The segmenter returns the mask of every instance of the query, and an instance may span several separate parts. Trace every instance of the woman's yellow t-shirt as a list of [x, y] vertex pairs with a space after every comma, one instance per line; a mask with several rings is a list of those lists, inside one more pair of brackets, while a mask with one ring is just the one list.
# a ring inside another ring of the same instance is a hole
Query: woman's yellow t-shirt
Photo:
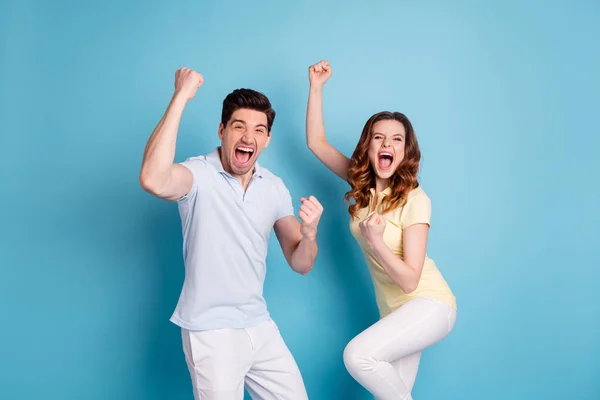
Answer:
[[[389, 187], [377, 196], [377, 205], [372, 204], [375, 197], [375, 191], [371, 188], [371, 205], [360, 210], [356, 218], [351, 218], [350, 225], [350, 230], [362, 249], [373, 281], [377, 303], [381, 318], [385, 317], [413, 298], [420, 297], [429, 297], [437, 299], [455, 309], [457, 308], [455, 297], [433, 260], [426, 255], [420, 280], [416, 290], [407, 294], [390, 278], [377, 260], [366, 240], [362, 235], [358, 224], [372, 214], [369, 210], [380, 209], [383, 198], [392, 192]], [[407, 201], [404, 206], [396, 208], [382, 215], [386, 223], [383, 238], [386, 245], [399, 257], [403, 260], [403, 229], [414, 224], [423, 223], [430, 225], [431, 209], [431, 201], [422, 188], [418, 187], [409, 193]]]

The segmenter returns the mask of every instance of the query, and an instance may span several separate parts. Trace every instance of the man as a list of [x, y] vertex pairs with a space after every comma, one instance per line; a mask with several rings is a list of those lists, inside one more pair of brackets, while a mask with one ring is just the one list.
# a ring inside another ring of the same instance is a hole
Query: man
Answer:
[[174, 163], [178, 127], [185, 106], [203, 83], [203, 75], [183, 67], [175, 74], [175, 91], [167, 110], [148, 141], [144, 154], [140, 177], [141, 186], [148, 192], [164, 200], [177, 202], [182, 222], [186, 275], [181, 295], [171, 321], [181, 327], [184, 352], [191, 376], [196, 399], [242, 400], [245, 386], [254, 399], [307, 399], [304, 383], [296, 363], [269, 314], [263, 295], [268, 240], [273, 227], [288, 264], [295, 271], [304, 275], [311, 270], [317, 254], [316, 236], [318, 224], [323, 208], [315, 197], [303, 198], [298, 215], [302, 223], [295, 218], [290, 195], [282, 180], [257, 163], [258, 156], [269, 145], [275, 112], [266, 96], [250, 89], [235, 90], [224, 99], [218, 134], [222, 144], [209, 155], [190, 158], [182, 163]]

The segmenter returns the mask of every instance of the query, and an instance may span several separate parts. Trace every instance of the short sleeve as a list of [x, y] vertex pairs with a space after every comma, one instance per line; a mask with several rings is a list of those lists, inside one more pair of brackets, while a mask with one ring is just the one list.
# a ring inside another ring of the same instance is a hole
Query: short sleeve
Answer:
[[290, 216], [294, 216], [294, 211], [291, 196], [288, 190], [283, 181], [279, 180], [277, 185], [278, 195], [279, 204], [277, 208], [277, 212], [276, 221], [284, 217]]
[[206, 167], [206, 162], [202, 159], [198, 157], [192, 157], [179, 164], [187, 168], [192, 174], [193, 178], [193, 182], [190, 191], [179, 199], [177, 201], [182, 204], [189, 203], [195, 199], [198, 191], [198, 184], [202, 181], [201, 176], [204, 172]]
[[426, 194], [419, 194], [411, 198], [409, 198], [402, 212], [401, 223], [403, 229], [415, 224], [424, 223], [430, 225], [431, 211], [431, 202], [429, 198]]

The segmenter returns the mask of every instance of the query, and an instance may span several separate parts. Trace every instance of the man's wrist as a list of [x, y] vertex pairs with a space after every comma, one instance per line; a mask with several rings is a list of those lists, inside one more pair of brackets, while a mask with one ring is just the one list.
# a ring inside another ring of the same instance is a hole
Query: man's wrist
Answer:
[[315, 242], [317, 233], [315, 230], [314, 232], [304, 233], [302, 235], [302, 241], [307, 242]]

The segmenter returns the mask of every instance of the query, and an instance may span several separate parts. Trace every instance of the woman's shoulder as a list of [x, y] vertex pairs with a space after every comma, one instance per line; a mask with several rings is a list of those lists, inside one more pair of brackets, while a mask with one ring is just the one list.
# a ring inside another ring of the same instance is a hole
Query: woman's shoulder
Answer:
[[429, 197], [420, 184], [419, 186], [413, 189], [409, 192], [407, 196], [407, 200], [410, 200], [414, 198], [422, 196], [423, 197], [429, 199]]
[[392, 219], [399, 221], [406, 210], [408, 208], [416, 206], [420, 206], [422, 204], [428, 204], [430, 201], [428, 196], [421, 186], [419, 186], [409, 191], [403, 204], [400, 204], [388, 212], [387, 215]]

